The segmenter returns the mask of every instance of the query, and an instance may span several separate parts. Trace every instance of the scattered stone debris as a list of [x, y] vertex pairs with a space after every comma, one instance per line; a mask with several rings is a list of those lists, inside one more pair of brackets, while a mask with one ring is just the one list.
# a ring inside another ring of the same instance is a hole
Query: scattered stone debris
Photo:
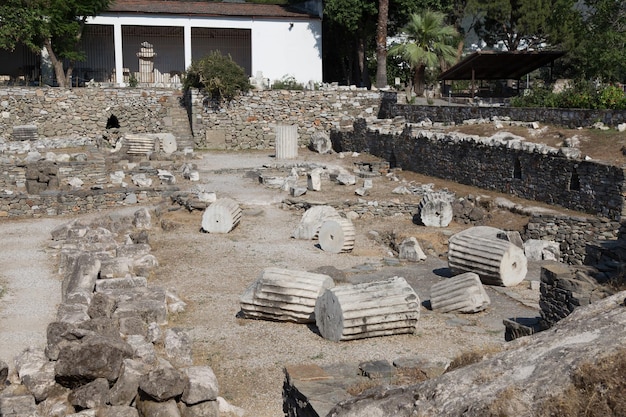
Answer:
[[409, 237], [401, 242], [398, 249], [398, 258], [402, 260], [407, 260], [413, 262], [425, 261], [427, 257], [423, 251], [419, 243], [415, 237]]

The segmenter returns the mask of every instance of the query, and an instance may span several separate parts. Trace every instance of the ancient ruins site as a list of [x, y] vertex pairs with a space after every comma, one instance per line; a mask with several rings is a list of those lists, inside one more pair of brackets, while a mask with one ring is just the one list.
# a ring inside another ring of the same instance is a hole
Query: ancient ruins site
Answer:
[[[615, 160], [592, 154], [592, 129], [577, 130], [497, 118], [474, 119], [455, 124], [373, 117], [369, 103], [358, 115], [338, 115], [333, 128], [295, 129], [296, 123], [269, 123], [240, 117], [259, 128], [255, 146], [247, 139], [202, 120], [203, 145], [174, 131], [171, 110], [154, 110], [165, 122], [146, 121], [149, 132], [129, 132], [125, 127], [142, 116], [117, 108], [102, 113], [98, 138], [41, 134], [54, 124], [20, 124], [3, 131], [1, 222], [3, 253], [1, 261], [0, 358], [0, 416], [279, 416], [450, 415], [556, 415], [559, 395], [569, 392], [572, 375], [585, 364], [618, 352], [626, 338], [624, 294], [618, 291], [622, 248], [620, 164], [622, 140], [618, 134], [594, 148]], [[566, 187], [558, 175], [550, 177], [549, 165], [568, 172]], [[416, 165], [427, 166], [440, 176], [427, 175]], [[478, 187], [494, 175], [493, 186]], [[535, 199], [522, 198], [535, 189]]]

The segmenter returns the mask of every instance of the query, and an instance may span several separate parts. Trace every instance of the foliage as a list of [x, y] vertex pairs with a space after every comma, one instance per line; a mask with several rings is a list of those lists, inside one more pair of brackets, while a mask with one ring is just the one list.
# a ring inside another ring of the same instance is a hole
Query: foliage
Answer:
[[[371, 81], [369, 77], [370, 69], [377, 68], [374, 37], [378, 15], [378, 0], [324, 0], [323, 39], [323, 61], [325, 82], [337, 81], [342, 84], [354, 84], [368, 87]], [[388, 21], [388, 36], [393, 37], [405, 25], [412, 14], [427, 9], [451, 11], [457, 3], [464, 3], [459, 0], [389, 0]], [[393, 81], [394, 76], [388, 73], [388, 80]], [[389, 64], [386, 71], [390, 71]]]
[[280, 80], [275, 80], [272, 85], [272, 89], [277, 90], [303, 90], [304, 88], [303, 84], [298, 82], [293, 76], [286, 75]]
[[219, 101], [231, 101], [238, 93], [247, 92], [250, 88], [250, 84], [243, 68], [233, 61], [230, 55], [226, 56], [222, 55], [219, 51], [213, 51], [208, 55], [192, 63], [185, 73], [183, 84], [185, 89], [194, 88], [201, 89], [213, 99]]
[[136, 77], [134, 73], [131, 73], [129, 77], [129, 87], [133, 87], [131, 88], [137, 87], [138, 83], [138, 79]]
[[503, 42], [506, 49], [512, 51], [520, 49], [533, 49], [559, 45], [566, 39], [572, 37], [571, 24], [576, 18], [576, 13], [574, 8], [575, 0], [469, 0], [465, 11], [474, 18], [473, 28], [479, 37], [490, 47], [495, 47], [499, 42]]
[[626, 2], [611, 0], [585, 0], [586, 8], [582, 10], [581, 21], [577, 28], [578, 30], [576, 41], [572, 43], [571, 47], [568, 53], [568, 62], [570, 66], [570, 71], [579, 77], [587, 79], [598, 79], [606, 83], [626, 81], [626, 55], [624, 51], [626, 47]]
[[[95, 16], [109, 7], [111, 0], [3, 0], [0, 4], [0, 48], [14, 50], [17, 44], [22, 43], [38, 54], [42, 48], [46, 48], [54, 67], [58, 83], [62, 86], [68, 86], [74, 63], [85, 58], [84, 53], [79, 49], [79, 45], [86, 20], [91, 16]], [[63, 66], [63, 60], [67, 60], [69, 64], [66, 72]]]
[[427, 10], [419, 14], [412, 15], [408, 24], [402, 29], [407, 41], [392, 46], [388, 54], [402, 57], [404, 61], [408, 63], [413, 73], [413, 80], [416, 93], [420, 95], [423, 91], [426, 78], [426, 70], [436, 71], [446, 65], [454, 64], [458, 59], [457, 48], [459, 40], [459, 35], [455, 28], [445, 24], [443, 13]]
[[594, 82], [578, 81], [559, 93], [555, 93], [546, 87], [530, 89], [529, 93], [511, 100], [511, 105], [515, 107], [535, 107], [601, 109], [626, 110], [626, 95], [621, 88], [611, 85], [596, 86]]

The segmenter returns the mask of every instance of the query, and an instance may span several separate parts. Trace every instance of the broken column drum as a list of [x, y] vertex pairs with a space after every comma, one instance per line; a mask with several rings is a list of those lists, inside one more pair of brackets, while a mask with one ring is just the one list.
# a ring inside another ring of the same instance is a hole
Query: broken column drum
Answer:
[[298, 154], [298, 136], [297, 125], [277, 125], [275, 129], [276, 134], [275, 145], [277, 159], [290, 159], [297, 158]]
[[321, 335], [326, 339], [333, 341], [341, 341], [400, 334], [415, 333], [417, 324], [420, 314], [420, 301], [418, 296], [404, 278], [396, 276], [385, 280], [359, 284], [334, 287], [325, 291], [318, 299], [315, 306], [315, 320]]
[[350, 220], [343, 218], [327, 219], [319, 229], [318, 238], [320, 246], [324, 251], [334, 253], [349, 252], [354, 248], [355, 236], [356, 235], [354, 226]]
[[518, 284], [525, 278], [527, 271], [527, 260], [522, 249], [511, 243], [502, 239], [485, 237], [474, 235], [471, 228], [454, 235], [449, 239], [448, 261], [450, 269], [455, 273], [473, 272], [479, 275], [483, 284], [502, 286], [514, 286]]
[[205, 211], [202, 217], [202, 230], [209, 233], [228, 233], [239, 224], [242, 215], [242, 211], [237, 202], [228, 198], [221, 198], [223, 199], [218, 199], [205, 209]]
[[426, 193], [423, 197], [418, 206], [418, 214], [423, 225], [434, 227], [447, 227], [453, 218], [453, 211], [449, 196], [447, 194], [439, 193]]
[[334, 287], [334, 282], [329, 275], [275, 268], [266, 268], [258, 279], [248, 287], [240, 299], [241, 311], [244, 317], [259, 319], [286, 321], [301, 323], [315, 323], [314, 312], [316, 300], [325, 290]]
[[430, 292], [431, 297], [430, 302], [432, 310], [441, 313], [453, 312], [470, 313], [480, 312], [487, 308], [490, 303], [490, 299], [483, 286], [478, 275], [472, 272], [468, 272], [437, 283], [432, 286]]

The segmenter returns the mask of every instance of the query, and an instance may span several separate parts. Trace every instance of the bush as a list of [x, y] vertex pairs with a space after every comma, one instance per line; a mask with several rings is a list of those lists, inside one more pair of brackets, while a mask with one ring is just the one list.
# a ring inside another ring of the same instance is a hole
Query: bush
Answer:
[[594, 82], [584, 81], [578, 81], [560, 93], [553, 93], [550, 89], [541, 87], [528, 90], [526, 94], [511, 99], [511, 105], [514, 107], [550, 107], [567, 108], [590, 109], [603, 109], [626, 110], [626, 96], [621, 88], [611, 85], [598, 87]]
[[295, 77], [286, 75], [280, 80], [275, 80], [272, 85], [272, 89], [277, 90], [303, 90], [304, 88], [303, 84], [297, 82]]
[[197, 61], [192, 62], [191, 66], [186, 71], [183, 84], [185, 89], [194, 88], [199, 88], [207, 94], [213, 99], [219, 101], [230, 101], [238, 94], [246, 92], [250, 89], [250, 84], [243, 68], [233, 61], [230, 55], [226, 56], [222, 55], [219, 51], [215, 51]]

